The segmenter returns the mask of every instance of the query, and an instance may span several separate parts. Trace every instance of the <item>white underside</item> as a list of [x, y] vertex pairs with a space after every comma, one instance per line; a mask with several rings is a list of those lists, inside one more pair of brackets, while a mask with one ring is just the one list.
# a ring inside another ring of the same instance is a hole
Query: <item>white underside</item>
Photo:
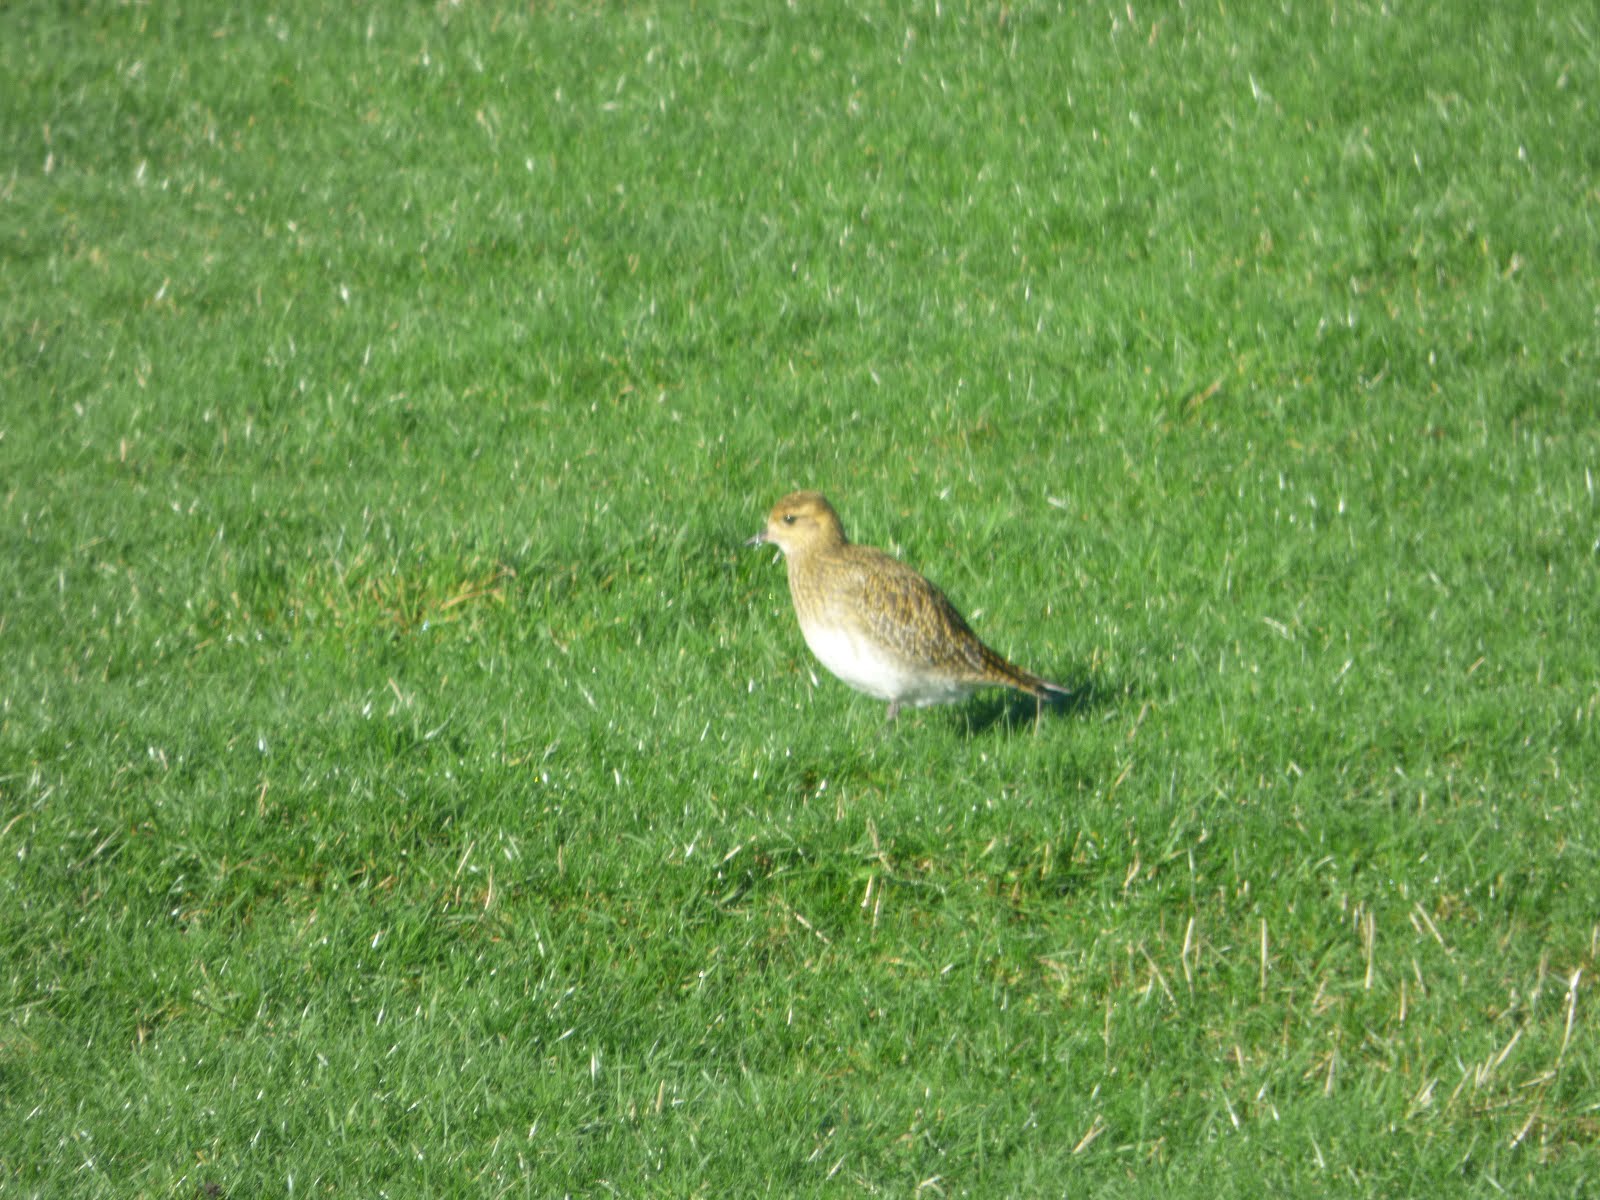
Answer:
[[962, 700], [975, 690], [974, 684], [911, 670], [899, 661], [883, 654], [875, 644], [842, 628], [802, 628], [809, 647], [825, 668], [849, 686], [867, 695], [904, 706], [919, 707]]

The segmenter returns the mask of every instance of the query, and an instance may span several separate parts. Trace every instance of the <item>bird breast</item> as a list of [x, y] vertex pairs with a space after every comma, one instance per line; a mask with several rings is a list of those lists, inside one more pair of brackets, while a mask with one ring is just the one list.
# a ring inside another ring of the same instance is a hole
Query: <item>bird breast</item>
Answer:
[[801, 628], [810, 650], [827, 670], [854, 689], [877, 699], [920, 707], [963, 699], [975, 690], [971, 683], [940, 676], [924, 668], [920, 670], [890, 654], [877, 642], [846, 626], [809, 623]]

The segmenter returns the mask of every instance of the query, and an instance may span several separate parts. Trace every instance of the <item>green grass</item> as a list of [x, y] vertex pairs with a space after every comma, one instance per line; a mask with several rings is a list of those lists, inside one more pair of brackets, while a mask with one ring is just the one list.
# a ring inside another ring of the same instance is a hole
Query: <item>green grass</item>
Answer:
[[[56, 5], [18, 0], [0, 18], [0, 847], [0, 1195], [1580, 1196], [1600, 1187], [1600, 1055], [1594, 1023], [1600, 932], [1600, 419], [1600, 32], [1584, 4], [1214, 5]], [[858, 539], [891, 548], [938, 580], [999, 650], [1082, 691], [1038, 727], [1000, 696], [903, 716], [897, 728], [809, 661], [772, 554], [740, 549], [779, 494], [823, 488]]]

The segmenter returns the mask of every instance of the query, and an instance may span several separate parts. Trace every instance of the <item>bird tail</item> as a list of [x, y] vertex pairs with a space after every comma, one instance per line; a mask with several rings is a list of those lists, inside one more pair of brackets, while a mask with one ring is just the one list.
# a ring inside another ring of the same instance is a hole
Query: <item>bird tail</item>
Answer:
[[1073, 689], [1054, 683], [1017, 666], [985, 647], [985, 664], [995, 675], [996, 681], [1033, 696], [1042, 701], [1065, 699], [1073, 694]]

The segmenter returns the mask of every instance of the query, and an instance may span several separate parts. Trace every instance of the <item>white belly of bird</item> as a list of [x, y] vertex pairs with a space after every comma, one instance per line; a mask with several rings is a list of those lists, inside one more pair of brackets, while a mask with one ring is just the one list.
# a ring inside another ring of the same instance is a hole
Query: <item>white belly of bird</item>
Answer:
[[925, 668], [919, 670], [886, 653], [874, 642], [847, 629], [810, 627], [802, 630], [809, 647], [826, 669], [855, 690], [878, 699], [918, 707], [962, 700], [975, 690], [975, 685], [938, 674]]

